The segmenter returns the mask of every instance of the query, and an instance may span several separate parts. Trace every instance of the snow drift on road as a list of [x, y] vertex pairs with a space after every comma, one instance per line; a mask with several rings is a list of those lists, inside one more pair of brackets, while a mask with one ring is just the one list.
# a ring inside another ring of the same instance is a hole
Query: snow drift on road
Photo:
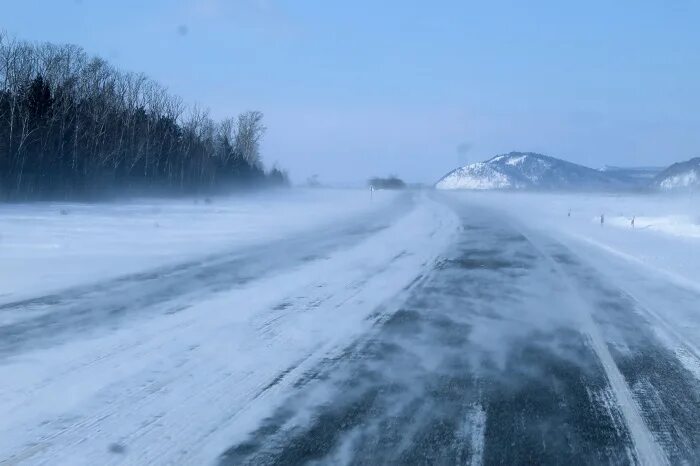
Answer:
[[[314, 242], [296, 242], [296, 247], [305, 249], [306, 258], [288, 270], [278, 270], [189, 304], [172, 312], [153, 305], [152, 311], [88, 334], [76, 328], [74, 335], [51, 347], [25, 350], [0, 361], [0, 459], [25, 464], [107, 465], [112, 464], [208, 464], [266, 415], [304, 372], [324, 358], [333, 357], [382, 318], [383, 304], [401, 295], [426, 271], [456, 234], [459, 223], [451, 210], [420, 195], [408, 210], [384, 229], [365, 231], [355, 244], [317, 257]], [[370, 209], [360, 202], [361, 192], [333, 194], [337, 203], [345, 197], [346, 212]], [[314, 209], [314, 203], [277, 201], [277, 213]], [[349, 231], [349, 238], [357, 238], [357, 232]], [[262, 233], [267, 222], [257, 225]], [[333, 216], [326, 210], [326, 220]]]

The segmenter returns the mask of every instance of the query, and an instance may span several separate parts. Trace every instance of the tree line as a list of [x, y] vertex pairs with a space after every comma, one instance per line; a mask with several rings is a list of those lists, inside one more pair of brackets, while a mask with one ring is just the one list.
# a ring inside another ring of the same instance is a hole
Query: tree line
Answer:
[[265, 129], [262, 112], [252, 111], [216, 122], [200, 107], [186, 107], [180, 98], [169, 93], [165, 88], [142, 74], [119, 71], [101, 58], [89, 56], [82, 48], [71, 45], [37, 44], [11, 39], [0, 33], [0, 199], [62, 199], [100, 196], [119, 192], [191, 194], [273, 184], [287, 184], [286, 174], [277, 168], [265, 172], [260, 156], [260, 145]]

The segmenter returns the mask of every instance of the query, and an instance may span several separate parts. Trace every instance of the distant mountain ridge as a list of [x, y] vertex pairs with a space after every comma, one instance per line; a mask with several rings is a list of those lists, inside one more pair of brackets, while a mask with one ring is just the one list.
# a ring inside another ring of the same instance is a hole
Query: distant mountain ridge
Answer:
[[657, 175], [653, 181], [654, 187], [663, 191], [696, 190], [700, 190], [700, 156], [687, 161], [676, 163], [670, 166]]
[[438, 189], [466, 189], [487, 190], [491, 189], [512, 190], [530, 189], [537, 190], [579, 190], [602, 189], [620, 189], [629, 188], [634, 183], [620, 175], [583, 166], [545, 155], [529, 152], [510, 152], [511, 153], [496, 156], [484, 162], [473, 163], [453, 170], [438, 181], [435, 186]]

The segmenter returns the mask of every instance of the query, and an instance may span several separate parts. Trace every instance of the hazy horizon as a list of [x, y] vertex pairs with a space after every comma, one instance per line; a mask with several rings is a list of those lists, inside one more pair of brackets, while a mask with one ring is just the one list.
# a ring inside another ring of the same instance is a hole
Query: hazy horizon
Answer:
[[142, 72], [166, 86], [186, 102], [210, 108], [214, 117], [228, 116], [250, 109], [263, 111], [268, 131], [261, 151], [265, 162], [286, 168], [297, 183], [316, 173], [324, 184], [358, 184], [372, 176], [395, 174], [409, 181], [432, 183], [457, 166], [512, 151], [538, 152], [596, 168], [604, 166], [664, 166], [700, 155], [699, 113], [700, 33], [696, 26], [700, 5], [688, 1], [563, 4], [554, 1], [485, 3], [449, 1], [438, 7], [422, 2], [354, 2], [350, 5], [266, 0], [207, 0], [98, 2], [94, 0], [28, 1], [4, 5], [0, 27], [18, 39], [76, 44], [125, 70]]

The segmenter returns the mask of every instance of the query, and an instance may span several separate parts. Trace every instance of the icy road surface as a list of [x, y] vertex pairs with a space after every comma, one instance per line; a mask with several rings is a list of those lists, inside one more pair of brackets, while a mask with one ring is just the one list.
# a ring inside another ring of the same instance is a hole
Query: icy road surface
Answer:
[[[700, 287], [696, 276], [656, 268], [615, 247], [623, 230], [590, 230], [590, 218], [559, 228], [513, 210], [509, 200], [427, 192], [402, 194], [368, 209], [357, 209], [328, 223], [249, 246], [10, 302], [0, 305], [0, 464], [219, 464], [700, 464]], [[700, 246], [690, 242], [689, 254]]]

